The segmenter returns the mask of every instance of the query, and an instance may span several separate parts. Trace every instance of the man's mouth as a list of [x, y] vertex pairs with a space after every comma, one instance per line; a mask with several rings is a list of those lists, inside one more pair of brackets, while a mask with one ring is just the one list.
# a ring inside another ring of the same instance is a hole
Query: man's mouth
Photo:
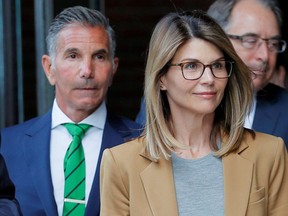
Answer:
[[263, 77], [265, 74], [267, 70], [266, 71], [267, 67], [266, 69], [265, 65], [261, 65], [263, 66], [255, 66], [249, 67], [250, 71], [251, 71], [251, 75], [252, 79], [255, 79], [259, 77]]

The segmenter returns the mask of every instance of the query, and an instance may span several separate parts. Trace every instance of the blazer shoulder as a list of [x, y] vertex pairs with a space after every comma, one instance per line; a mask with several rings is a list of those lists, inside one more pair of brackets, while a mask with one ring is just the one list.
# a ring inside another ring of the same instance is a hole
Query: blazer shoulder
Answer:
[[262, 156], [268, 159], [269, 156], [273, 161], [273, 158], [277, 157], [276, 155], [282, 154], [286, 154], [286, 148], [283, 139], [280, 137], [276, 137], [276, 136], [260, 132], [255, 132], [255, 136], [254, 136], [250, 133], [246, 132], [244, 135], [244, 138], [242, 142], [241, 146], [245, 145], [249, 148], [247, 148], [240, 154], [253, 157], [257, 157]]
[[101, 162], [101, 169], [102, 175], [104, 171], [104, 173], [111, 172], [111, 167], [117, 167], [117, 171], [113, 171], [113, 176], [116, 172], [121, 174], [122, 178], [125, 183], [129, 182], [129, 179], [138, 179], [138, 175], [150, 164], [151, 164], [151, 160], [147, 160], [146, 158], [141, 155], [141, 153], [145, 147], [141, 142], [139, 137], [133, 140], [104, 150], [103, 155]]
[[138, 155], [144, 152], [145, 150], [145, 145], [143, 139], [143, 137], [138, 137], [134, 139], [124, 143], [111, 148], [110, 149], [111, 153], [116, 155], [120, 155], [122, 157], [129, 157], [129, 155]]

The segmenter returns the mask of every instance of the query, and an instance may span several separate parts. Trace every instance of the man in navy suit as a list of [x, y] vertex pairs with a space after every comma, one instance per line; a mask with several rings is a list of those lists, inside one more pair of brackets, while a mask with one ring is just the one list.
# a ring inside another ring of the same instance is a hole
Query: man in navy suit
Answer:
[[100, 204], [99, 195], [99, 169], [102, 153], [105, 148], [117, 145], [134, 137], [138, 136], [139, 132], [137, 124], [125, 118], [114, 116], [106, 110], [105, 99], [109, 87], [117, 70], [118, 60], [115, 56], [115, 35], [106, 18], [99, 11], [77, 6], [63, 10], [51, 23], [47, 38], [48, 55], [43, 55], [42, 64], [47, 78], [51, 84], [55, 86], [55, 99], [51, 110], [46, 114], [15, 126], [3, 129], [1, 135], [1, 151], [6, 161], [10, 176], [16, 187], [16, 195], [24, 215], [34, 216], [49, 215], [47, 216], [62, 215], [64, 202], [72, 202], [64, 199], [64, 157], [72, 137], [63, 125], [65, 123], [83, 123], [92, 125], [85, 134], [82, 140], [86, 163], [85, 216], [99, 215]]
[[245, 120], [245, 126], [254, 130], [279, 136], [283, 138], [288, 150], [288, 117], [287, 113], [288, 103], [288, 94], [287, 90], [269, 82], [276, 73], [276, 65], [278, 53], [284, 52], [286, 48], [286, 42], [281, 39], [281, 28], [282, 22], [281, 11], [276, 0], [243, 0], [239, 1], [233, 0], [217, 0], [208, 8], [208, 14], [214, 18], [222, 27], [226, 32], [232, 43], [237, 53], [244, 62], [252, 71], [252, 80], [255, 93], [254, 105], [250, 113]]
[[[286, 47], [286, 42], [281, 40], [280, 27], [282, 23], [280, 9], [275, 0], [217, 0], [208, 8], [208, 14], [214, 18], [222, 27], [228, 35], [237, 53], [244, 62], [252, 71], [253, 86], [255, 93], [254, 105], [250, 113], [245, 120], [245, 127], [254, 129], [254, 130], [282, 137], [288, 150], [288, 116], [287, 112], [288, 104], [288, 91], [269, 82], [275, 73], [277, 54], [285, 51]], [[145, 103], [143, 98], [142, 98], [140, 111], [136, 118], [136, 123], [145, 124]]]

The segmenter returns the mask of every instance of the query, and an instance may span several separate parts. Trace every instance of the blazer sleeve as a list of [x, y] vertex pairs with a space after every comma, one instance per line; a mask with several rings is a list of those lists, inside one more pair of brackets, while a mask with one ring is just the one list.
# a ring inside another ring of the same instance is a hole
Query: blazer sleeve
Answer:
[[119, 215], [126, 216], [130, 215], [129, 204], [129, 196], [127, 188], [126, 188], [123, 180], [123, 176], [121, 176], [121, 171], [110, 149], [106, 149], [103, 153], [101, 164], [100, 173], [100, 193], [101, 201], [100, 216], [104, 216]]
[[279, 145], [277, 145], [277, 149], [275, 157], [275, 161], [272, 168], [269, 183], [270, 181], [269, 198], [268, 203], [269, 207], [268, 208], [269, 210], [268, 215], [271, 216], [282, 216], [287, 215], [288, 211], [288, 165], [287, 152], [283, 140], [279, 138]]

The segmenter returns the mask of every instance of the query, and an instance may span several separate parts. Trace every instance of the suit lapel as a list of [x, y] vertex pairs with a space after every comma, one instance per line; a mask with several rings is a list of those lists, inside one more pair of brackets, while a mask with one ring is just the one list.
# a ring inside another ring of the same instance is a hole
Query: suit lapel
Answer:
[[229, 216], [234, 215], [245, 215], [247, 209], [252, 181], [253, 167], [253, 163], [249, 161], [242, 157], [241, 158], [240, 152], [245, 150], [248, 146], [244, 146], [238, 153], [231, 153], [227, 156], [223, 157], [223, 164], [224, 186], [224, 195], [225, 211], [225, 215]]
[[53, 188], [50, 169], [50, 144], [51, 122], [51, 112], [50, 112], [41, 118], [31, 127], [25, 132], [25, 136], [23, 142], [26, 143], [24, 149], [25, 156], [27, 165], [30, 172], [32, 176], [33, 182], [39, 197], [43, 205], [47, 215], [57, 215], [57, 208], [54, 197], [53, 192]]
[[129, 139], [132, 135], [131, 130], [124, 125], [124, 124], [118, 117], [114, 116], [108, 114], [103, 133], [103, 135], [101, 147], [98, 160], [96, 171], [94, 178], [94, 180], [92, 186], [91, 191], [86, 208], [85, 215], [89, 216], [93, 214], [95, 214], [95, 212], [100, 212], [100, 193], [99, 195], [100, 187], [99, 189], [100, 184], [99, 180], [100, 176], [100, 168], [101, 160], [103, 152], [106, 148], [110, 148], [124, 142], [129, 140]]
[[168, 161], [164, 159], [161, 159], [157, 162], [153, 162], [144, 170], [140, 173], [141, 178], [151, 210], [154, 215], [172, 215], [177, 216], [178, 214], [177, 202], [175, 193], [173, 177], [171, 161]]
[[257, 131], [266, 132], [264, 133], [274, 134], [275, 130], [275, 128], [277, 128], [278, 119], [280, 118], [281, 114], [282, 113], [277, 112], [275, 113], [276, 108], [278, 110], [275, 106], [277, 106], [279, 98], [278, 99], [279, 95], [277, 93], [277, 88], [275, 89], [274, 85], [270, 84], [268, 84], [265, 88], [258, 92], [257, 97], [257, 103], [256, 108], [255, 115], [252, 128]]
[[[266, 133], [273, 134], [277, 125], [277, 123], [280, 113], [275, 113], [273, 106], [269, 105], [269, 101], [263, 102], [265, 101], [258, 101], [257, 104], [256, 108], [255, 115], [252, 128], [257, 131], [265, 132]], [[266, 123], [269, 122], [269, 124]], [[272, 106], [272, 111], [271, 109]]]

